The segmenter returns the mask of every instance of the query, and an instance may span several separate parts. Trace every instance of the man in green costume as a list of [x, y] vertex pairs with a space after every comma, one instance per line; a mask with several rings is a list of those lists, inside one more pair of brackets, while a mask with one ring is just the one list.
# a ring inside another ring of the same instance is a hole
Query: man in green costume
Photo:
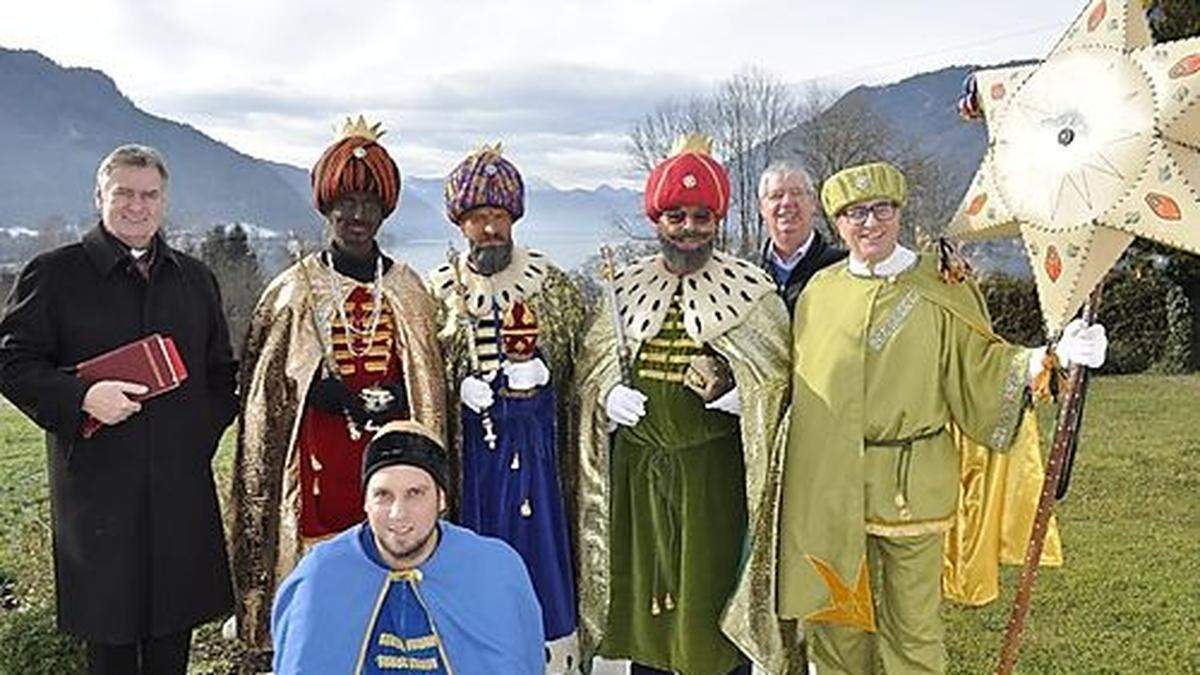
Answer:
[[[946, 667], [940, 615], [943, 535], [955, 519], [959, 490], [960, 453], [952, 438], [952, 428], [998, 452], [1009, 448], [1029, 400], [1028, 385], [1046, 366], [1046, 350], [1010, 346], [994, 333], [979, 288], [939, 255], [918, 255], [897, 243], [906, 192], [904, 175], [886, 162], [852, 167], [830, 177], [822, 189], [823, 206], [850, 250], [849, 260], [817, 273], [795, 309], [792, 402], [780, 521], [779, 613], [805, 622], [810, 658], [819, 673], [941, 673]], [[1071, 323], [1054, 351], [1062, 362], [1100, 367], [1107, 347], [1103, 327]]]
[[[610, 304], [601, 309], [587, 335], [578, 369], [581, 427], [578, 514], [581, 643], [585, 654], [633, 661], [633, 673], [677, 672], [692, 675], [749, 673], [748, 657], [776, 673], [784, 660], [780, 626], [773, 610], [750, 612], [750, 608], [774, 607], [774, 551], [754, 543], [773, 539], [782, 456], [773, 447], [788, 379], [788, 315], [771, 279], [750, 262], [713, 252], [714, 237], [729, 204], [729, 182], [723, 167], [710, 156], [706, 138], [694, 136], [683, 138], [673, 153], [650, 174], [645, 193], [646, 214], [656, 224], [662, 252], [634, 262], [614, 276], [616, 313]], [[622, 337], [632, 359], [617, 356]], [[703, 398], [684, 381], [706, 391]]]

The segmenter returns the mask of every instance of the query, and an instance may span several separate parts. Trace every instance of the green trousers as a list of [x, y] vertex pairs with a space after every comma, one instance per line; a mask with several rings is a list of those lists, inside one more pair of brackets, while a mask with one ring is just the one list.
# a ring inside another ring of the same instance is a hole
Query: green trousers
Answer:
[[942, 547], [943, 535], [938, 533], [913, 537], [891, 538], [868, 536], [867, 548], [868, 564], [875, 601], [877, 633], [870, 633], [848, 627], [819, 623], [806, 623], [808, 656], [819, 674], [873, 675], [883, 673], [890, 675], [945, 672], [944, 627], [939, 616], [941, 596]]

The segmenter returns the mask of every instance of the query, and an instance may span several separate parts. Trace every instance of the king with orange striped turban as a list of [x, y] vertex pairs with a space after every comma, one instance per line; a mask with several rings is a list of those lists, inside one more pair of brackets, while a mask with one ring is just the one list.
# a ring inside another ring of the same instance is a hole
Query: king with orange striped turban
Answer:
[[645, 211], [650, 220], [657, 222], [663, 212], [683, 206], [703, 206], [712, 211], [718, 219], [724, 219], [730, 203], [730, 183], [726, 170], [711, 154], [711, 139], [701, 134], [687, 134], [678, 140], [668, 157], [658, 164], [648, 177], [644, 191]]
[[326, 216], [330, 207], [339, 195], [348, 192], [368, 192], [378, 196], [383, 206], [383, 218], [387, 217], [396, 207], [400, 195], [401, 179], [399, 169], [386, 150], [377, 141], [384, 133], [379, 122], [369, 126], [361, 115], [355, 120], [347, 119], [337, 139], [322, 155], [313, 168], [311, 175], [315, 207]]

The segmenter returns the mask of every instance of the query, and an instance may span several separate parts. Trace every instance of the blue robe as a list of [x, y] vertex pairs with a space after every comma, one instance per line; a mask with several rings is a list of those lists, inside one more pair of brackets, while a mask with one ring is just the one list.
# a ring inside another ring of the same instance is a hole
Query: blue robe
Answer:
[[433, 555], [415, 570], [392, 571], [382, 563], [367, 523], [351, 528], [312, 549], [277, 590], [273, 611], [274, 670], [278, 675], [311, 674], [437, 673], [464, 675], [495, 673], [541, 675], [545, 667], [541, 610], [522, 559], [504, 542], [440, 521], [441, 538]]
[[496, 392], [495, 403], [489, 410], [497, 438], [496, 449], [487, 448], [479, 415], [462, 405], [463, 422], [462, 491], [461, 524], [483, 535], [501, 538], [517, 550], [526, 563], [543, 610], [544, 630], [548, 640], [555, 640], [576, 631], [575, 587], [568, 529], [558, 477], [555, 443], [556, 392], [553, 384], [537, 388], [531, 397], [524, 398], [504, 394], [502, 387], [506, 378], [500, 373], [491, 383]]

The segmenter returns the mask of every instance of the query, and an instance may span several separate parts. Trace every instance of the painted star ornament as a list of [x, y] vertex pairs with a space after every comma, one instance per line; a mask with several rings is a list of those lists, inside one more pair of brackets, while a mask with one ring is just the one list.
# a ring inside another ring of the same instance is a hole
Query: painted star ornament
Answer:
[[961, 113], [986, 119], [989, 139], [985, 157], [950, 226], [951, 234], [968, 241], [1020, 235], [1033, 269], [1046, 326], [1057, 335], [1136, 236], [1200, 254], [1200, 37], [1154, 45], [1140, 0], [1092, 0], [1042, 63], [976, 71], [967, 100], [959, 104]]

